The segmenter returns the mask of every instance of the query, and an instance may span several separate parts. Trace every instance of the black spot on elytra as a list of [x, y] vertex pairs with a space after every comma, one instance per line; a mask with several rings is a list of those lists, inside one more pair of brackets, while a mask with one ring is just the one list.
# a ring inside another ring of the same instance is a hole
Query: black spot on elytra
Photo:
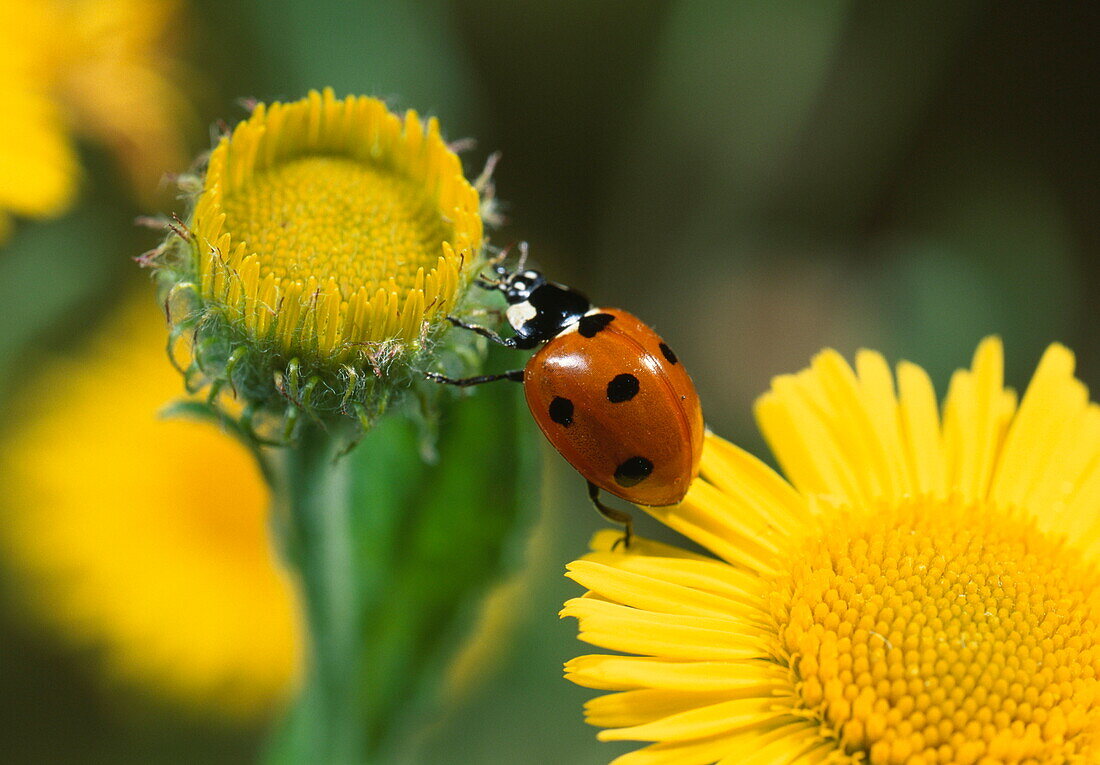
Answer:
[[555, 397], [549, 405], [549, 414], [552, 421], [564, 427], [570, 426], [573, 422], [574, 406], [571, 400], [561, 397]]
[[674, 365], [678, 363], [678, 357], [666, 343], [660, 342], [659, 347], [663, 355], [669, 363]]
[[619, 403], [631, 400], [639, 392], [639, 381], [635, 375], [627, 373], [618, 375], [609, 382], [607, 386], [606, 393], [608, 400], [613, 403]]
[[653, 463], [644, 457], [635, 456], [626, 460], [616, 468], [614, 475], [617, 484], [624, 487], [631, 487], [639, 483], [650, 475], [653, 470]]
[[584, 338], [592, 338], [614, 320], [615, 316], [605, 313], [599, 313], [583, 316], [578, 323], [578, 331]]

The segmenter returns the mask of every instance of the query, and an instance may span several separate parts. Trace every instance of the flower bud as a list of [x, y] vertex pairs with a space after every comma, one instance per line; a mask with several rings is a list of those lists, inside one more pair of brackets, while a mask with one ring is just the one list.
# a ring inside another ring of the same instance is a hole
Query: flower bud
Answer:
[[190, 351], [183, 367], [191, 392], [209, 386], [212, 400], [228, 389], [244, 402], [247, 425], [257, 413], [280, 415], [288, 437], [303, 414], [317, 422], [350, 417], [365, 427], [399, 391], [410, 386], [424, 354], [431, 351], [480, 263], [483, 238], [479, 193], [464, 177], [459, 159], [442, 139], [436, 119], [422, 121], [413, 110], [399, 118], [379, 100], [362, 96], [338, 100], [328, 88], [291, 104], [257, 105], [251, 116], [218, 142], [199, 177], [183, 180], [195, 190], [188, 221], [178, 224], [150, 262], [156, 272], [171, 327], [170, 352], [178, 356], [182, 344]]

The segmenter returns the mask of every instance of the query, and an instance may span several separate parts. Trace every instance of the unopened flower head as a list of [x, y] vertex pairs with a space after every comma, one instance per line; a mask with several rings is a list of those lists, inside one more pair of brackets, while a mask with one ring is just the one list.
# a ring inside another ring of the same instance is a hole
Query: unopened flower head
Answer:
[[327, 90], [289, 104], [260, 105], [212, 151], [203, 178], [194, 180], [197, 192], [191, 218], [173, 234], [157, 261], [172, 322], [192, 340], [191, 382], [233, 386], [248, 401], [284, 405], [287, 399], [311, 413], [350, 412], [349, 406], [365, 406], [390, 382], [402, 382], [420, 354], [429, 347], [478, 265], [482, 244], [479, 192], [465, 179], [459, 159], [443, 140], [436, 119], [424, 121], [412, 110], [399, 118], [377, 99], [360, 96], [340, 100]]

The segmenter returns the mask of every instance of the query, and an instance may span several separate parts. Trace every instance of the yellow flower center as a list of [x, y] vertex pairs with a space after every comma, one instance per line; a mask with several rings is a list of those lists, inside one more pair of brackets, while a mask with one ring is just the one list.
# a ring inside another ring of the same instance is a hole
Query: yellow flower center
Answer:
[[339, 157], [308, 157], [283, 164], [256, 176], [250, 183], [223, 201], [227, 228], [259, 256], [261, 277], [271, 272], [281, 279], [302, 280], [319, 273], [335, 277], [342, 292], [350, 293], [363, 286], [373, 293], [379, 286], [410, 289], [418, 269], [433, 267], [440, 256], [440, 244], [449, 235], [434, 205], [418, 185], [391, 172]]
[[435, 119], [423, 123], [413, 111], [400, 118], [375, 99], [354, 96], [338, 101], [330, 89], [294, 103], [260, 106], [213, 150], [190, 225], [201, 292], [206, 304], [264, 347], [277, 346], [289, 354], [339, 362], [362, 361], [381, 342], [415, 343], [453, 307], [468, 277], [476, 268], [483, 235], [478, 192], [465, 180], [459, 160], [442, 139]]
[[1094, 762], [1100, 753], [1100, 665], [1100, 575], [1072, 549], [1038, 531], [1032, 523], [988, 507], [916, 502], [867, 516], [839, 513], [803, 551], [774, 607], [783, 648], [790, 656], [804, 706], [819, 715], [849, 755], [865, 754], [871, 763]]

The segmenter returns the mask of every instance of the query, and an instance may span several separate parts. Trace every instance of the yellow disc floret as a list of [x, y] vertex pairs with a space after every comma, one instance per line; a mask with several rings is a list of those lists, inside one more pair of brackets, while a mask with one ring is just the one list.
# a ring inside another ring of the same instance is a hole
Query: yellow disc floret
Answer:
[[436, 120], [422, 121], [412, 110], [401, 120], [376, 99], [352, 96], [340, 101], [328, 90], [291, 104], [261, 105], [214, 149], [191, 223], [202, 298], [254, 340], [269, 344], [289, 354], [343, 360], [361, 357], [370, 345], [386, 341], [415, 342], [433, 321], [451, 309], [481, 247], [482, 231], [477, 191], [465, 180], [458, 158], [442, 140]]
[[1079, 553], [1037, 531], [1034, 522], [987, 508], [954, 504], [932, 507], [917, 501], [862, 518], [839, 514], [805, 545], [805, 554], [793, 565], [786, 591], [776, 597], [774, 610], [784, 647], [798, 676], [803, 704], [820, 715], [848, 753], [868, 752], [871, 763], [974, 763], [981, 760], [1051, 762], [1074, 755], [1095, 761], [1100, 717], [1096, 694], [1100, 691], [1100, 652], [1094, 642], [1100, 618], [1100, 578], [1094, 566], [1084, 564]]
[[[386, 285], [395, 290], [412, 288], [418, 269], [436, 266], [439, 245], [449, 234], [437, 211], [416, 185], [402, 177], [342, 158], [309, 156], [266, 171], [232, 198], [225, 199], [226, 229], [239, 232], [241, 240], [249, 244], [270, 273], [283, 280], [305, 280], [322, 271], [333, 275], [342, 293], [352, 294], [367, 285]], [[294, 214], [308, 209], [309, 215]]]

